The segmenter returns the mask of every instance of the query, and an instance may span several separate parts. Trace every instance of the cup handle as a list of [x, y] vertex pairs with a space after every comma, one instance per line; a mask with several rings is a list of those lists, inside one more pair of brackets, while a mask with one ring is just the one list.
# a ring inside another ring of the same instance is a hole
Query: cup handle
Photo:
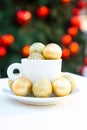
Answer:
[[[10, 65], [7, 69], [7, 75], [9, 79], [14, 80], [22, 76], [23, 76], [21, 64], [19, 63], [14, 63]], [[16, 68], [19, 72], [20, 73], [16, 74], [13, 73]]]

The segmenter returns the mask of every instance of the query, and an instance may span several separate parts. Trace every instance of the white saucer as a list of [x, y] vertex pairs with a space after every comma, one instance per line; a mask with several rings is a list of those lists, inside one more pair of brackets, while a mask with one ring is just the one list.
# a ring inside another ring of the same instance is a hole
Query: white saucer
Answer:
[[2, 89], [2, 91], [6, 96], [21, 102], [22, 103], [34, 105], [51, 105], [59, 103], [66, 99], [68, 100], [68, 99], [72, 97], [78, 93], [79, 89], [76, 88], [75, 91], [67, 96], [60, 97], [56, 97], [52, 96], [53, 97], [43, 98], [31, 97], [27, 96], [29, 97], [17, 96], [11, 91], [11, 90], [8, 85], [6, 86]]

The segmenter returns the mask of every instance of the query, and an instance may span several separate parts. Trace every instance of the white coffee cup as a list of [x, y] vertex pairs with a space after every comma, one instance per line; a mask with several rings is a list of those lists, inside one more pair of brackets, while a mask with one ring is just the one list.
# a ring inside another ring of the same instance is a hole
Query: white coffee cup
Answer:
[[[51, 81], [56, 78], [60, 76], [62, 64], [62, 59], [54, 60], [30, 60], [26, 58], [22, 58], [24, 59], [21, 59], [21, 63], [14, 63], [10, 65], [7, 69], [7, 74], [9, 79], [14, 80], [19, 77], [23, 76], [28, 78], [32, 81], [30, 82], [33, 82], [38, 79], [42, 78], [46, 78]], [[14, 70], [16, 69], [20, 71], [19, 72], [18, 74], [14, 74]]]

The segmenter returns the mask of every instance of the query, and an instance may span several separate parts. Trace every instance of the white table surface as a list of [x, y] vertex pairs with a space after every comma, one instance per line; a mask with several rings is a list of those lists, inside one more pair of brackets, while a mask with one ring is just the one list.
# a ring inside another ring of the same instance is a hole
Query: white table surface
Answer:
[[66, 100], [67, 101], [59, 102], [58, 104], [54, 105], [44, 106], [40, 106], [28, 105], [20, 103], [19, 102], [8, 97], [2, 93], [2, 88], [7, 84], [8, 80], [9, 79], [5, 78], [0, 79], [0, 130], [87, 130], [87, 78], [77, 75], [73, 74], [76, 80], [76, 83], [79, 89], [78, 94], [77, 94], [71, 98]]

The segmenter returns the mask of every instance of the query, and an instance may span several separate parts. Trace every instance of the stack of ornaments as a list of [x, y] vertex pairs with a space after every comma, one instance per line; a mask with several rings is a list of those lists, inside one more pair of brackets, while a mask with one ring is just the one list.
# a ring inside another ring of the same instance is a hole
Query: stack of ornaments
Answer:
[[51, 60], [60, 59], [62, 55], [62, 50], [59, 45], [52, 43], [49, 44], [45, 46], [44, 44], [40, 43], [36, 43], [32, 44], [29, 50], [29, 54], [30, 54], [28, 58], [28, 59], [35, 60], [44, 60], [48, 59]]
[[[66, 96], [70, 94], [74, 91], [76, 86], [74, 77], [69, 74], [67, 74], [63, 72], [61, 72], [61, 74], [58, 78], [54, 79], [51, 81], [50, 81], [46, 78], [41, 78], [37, 80], [33, 83], [28, 78], [24, 77], [23, 76], [14, 80], [14, 81], [9, 79], [8, 82], [9, 85], [13, 93], [18, 96], [32, 96], [41, 98], [50, 97], [52, 95], [57, 96], [55, 97]], [[57, 44], [55, 43], [51, 43], [47, 45], [45, 45], [42, 43], [34, 43], [30, 46], [29, 50], [29, 54], [30, 54], [27, 58], [27, 59], [32, 60], [57, 60], [61, 59], [62, 55], [62, 51], [61, 47]]]

